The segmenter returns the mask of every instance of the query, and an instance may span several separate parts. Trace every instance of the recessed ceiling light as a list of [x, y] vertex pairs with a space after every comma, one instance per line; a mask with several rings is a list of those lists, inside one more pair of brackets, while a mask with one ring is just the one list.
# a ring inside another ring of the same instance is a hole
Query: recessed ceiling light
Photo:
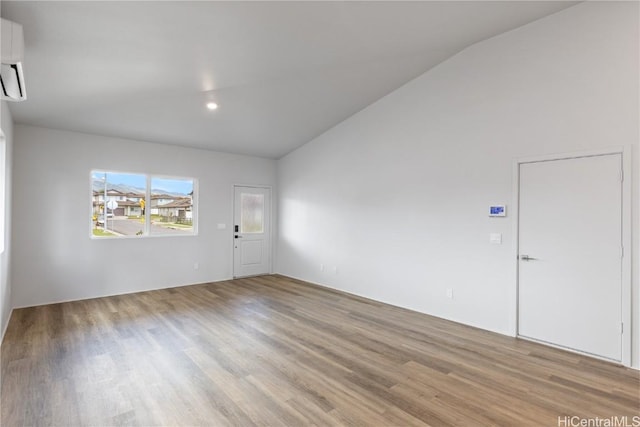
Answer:
[[213, 102], [210, 102], [206, 104], [206, 107], [210, 110], [214, 110], [218, 108], [218, 106], [217, 104]]

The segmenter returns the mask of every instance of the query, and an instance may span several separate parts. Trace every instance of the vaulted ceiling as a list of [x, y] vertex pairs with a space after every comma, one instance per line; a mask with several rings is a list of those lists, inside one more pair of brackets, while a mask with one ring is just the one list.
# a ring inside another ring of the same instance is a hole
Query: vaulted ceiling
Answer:
[[[28, 101], [9, 105], [17, 123], [274, 158], [285, 155], [380, 98], [472, 44], [520, 26], [575, 4], [561, 1], [288, 2], [126, 1], [2, 1], [1, 16], [23, 25], [25, 38], [25, 73]], [[205, 108], [208, 101], [218, 104], [216, 111]]]

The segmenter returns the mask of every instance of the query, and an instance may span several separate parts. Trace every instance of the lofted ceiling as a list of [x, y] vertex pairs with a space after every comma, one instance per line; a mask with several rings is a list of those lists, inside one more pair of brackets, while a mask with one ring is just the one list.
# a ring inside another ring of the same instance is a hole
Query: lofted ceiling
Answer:
[[[571, 6], [577, 2], [547, 1], [278, 2], [150, 1], [1, 1], [1, 17], [23, 24], [25, 39], [25, 73], [28, 101], [9, 105], [17, 123], [273, 158], [281, 157], [470, 45]], [[220, 107], [212, 111], [205, 107], [206, 102], [216, 102]]]

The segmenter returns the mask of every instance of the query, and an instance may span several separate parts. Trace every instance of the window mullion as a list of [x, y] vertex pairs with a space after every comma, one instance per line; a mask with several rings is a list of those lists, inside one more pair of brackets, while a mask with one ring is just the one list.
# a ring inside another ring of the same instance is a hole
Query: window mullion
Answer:
[[150, 236], [150, 227], [151, 219], [150, 221], [151, 201], [151, 176], [146, 174], [146, 186], [145, 203], [144, 226], [144, 230], [145, 236]]

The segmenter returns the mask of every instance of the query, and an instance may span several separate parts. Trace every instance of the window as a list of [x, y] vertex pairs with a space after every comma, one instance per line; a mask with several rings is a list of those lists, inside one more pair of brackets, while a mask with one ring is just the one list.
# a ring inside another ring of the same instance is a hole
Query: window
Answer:
[[151, 177], [151, 193], [150, 208], [151, 224], [150, 231], [152, 235], [160, 234], [193, 233], [193, 180], [189, 179], [163, 178]]
[[241, 204], [240, 233], [264, 233], [264, 194], [257, 194], [241, 193]]
[[4, 253], [5, 235], [5, 204], [6, 178], [6, 168], [5, 149], [6, 143], [4, 133], [0, 129], [0, 253]]
[[195, 179], [189, 178], [155, 177], [143, 174], [95, 170], [91, 174], [92, 196], [92, 236], [96, 238], [135, 237], [154, 235], [193, 235], [195, 227], [194, 208]]

